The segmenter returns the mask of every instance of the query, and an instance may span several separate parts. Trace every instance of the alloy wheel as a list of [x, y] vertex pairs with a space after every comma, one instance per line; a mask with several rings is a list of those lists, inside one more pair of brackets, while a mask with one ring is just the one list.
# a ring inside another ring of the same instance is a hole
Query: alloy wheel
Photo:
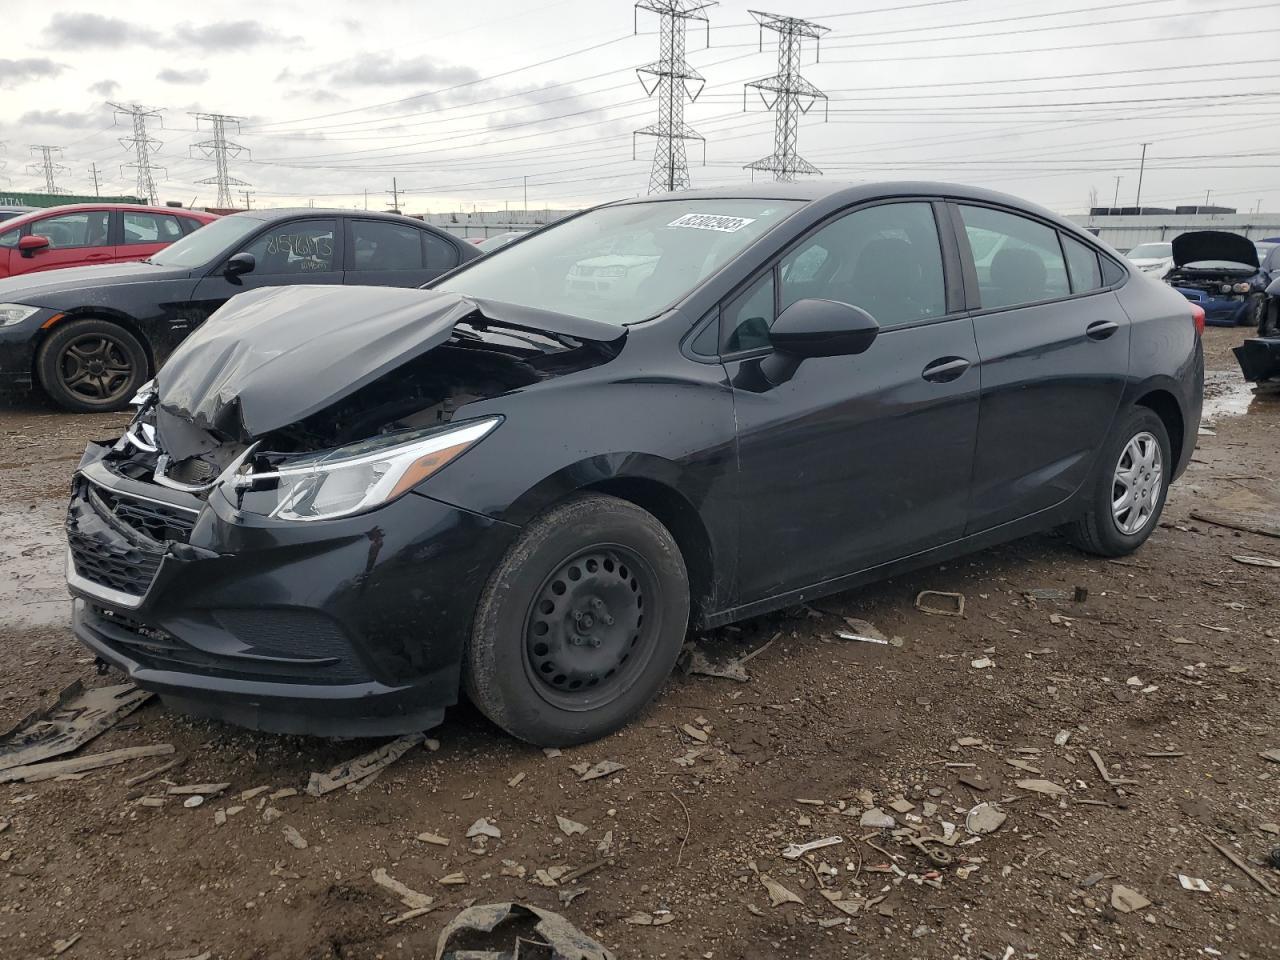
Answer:
[[1152, 433], [1144, 431], [1132, 437], [1122, 450], [1113, 475], [1112, 498], [1112, 513], [1117, 529], [1125, 535], [1135, 535], [1149, 523], [1159, 505], [1163, 486], [1163, 465], [1160, 444]]
[[70, 341], [64, 349], [58, 365], [59, 374], [66, 389], [83, 399], [96, 403], [105, 403], [118, 399], [127, 389], [133, 377], [134, 369], [124, 344], [110, 336], [98, 333], [87, 333]]

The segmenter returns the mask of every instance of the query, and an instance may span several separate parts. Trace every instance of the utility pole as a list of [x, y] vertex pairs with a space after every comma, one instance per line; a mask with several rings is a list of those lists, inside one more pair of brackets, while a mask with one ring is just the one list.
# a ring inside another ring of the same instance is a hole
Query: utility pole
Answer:
[[95, 197], [100, 196], [99, 179], [98, 172], [96, 166], [96, 162], [91, 162], [91, 166], [90, 170], [93, 181]]
[[244, 198], [245, 208], [246, 210], [251, 209], [251, 193], [248, 189], [240, 192]]
[[816, 45], [829, 28], [802, 19], [754, 11], [749, 11], [760, 25], [761, 51], [763, 47], [763, 31], [767, 29], [778, 33], [778, 71], [775, 75], [746, 84], [744, 88], [744, 112], [746, 108], [746, 90], [756, 88], [767, 108], [776, 112], [774, 153], [743, 167], [753, 171], [772, 172], [776, 181], [793, 182], [797, 174], [821, 174], [820, 170], [798, 155], [797, 146], [799, 120], [820, 99], [827, 105], [828, 98], [825, 93], [801, 76], [799, 71], [802, 41], [805, 37], [814, 40]]
[[527, 187], [528, 175], [523, 175], [523, 208], [526, 213], [528, 210], [528, 202]]
[[149, 136], [147, 130], [147, 119], [154, 119], [162, 123], [160, 111], [135, 104], [128, 105], [108, 102], [115, 112], [116, 120], [122, 114], [130, 117], [132, 124], [132, 137], [120, 137], [120, 144], [128, 150], [131, 146], [135, 153], [136, 161], [121, 165], [121, 170], [132, 168], [136, 171], [138, 196], [154, 205], [159, 202], [153, 175], [154, 170], [164, 171], [163, 167], [151, 165], [151, 154], [159, 149], [161, 142]]
[[217, 187], [216, 206], [225, 210], [234, 206], [233, 186], [250, 186], [248, 182], [233, 176], [229, 172], [228, 159], [249, 151], [243, 146], [227, 139], [227, 125], [234, 125], [239, 133], [240, 117], [215, 113], [192, 113], [199, 130], [202, 120], [211, 126], [211, 139], [191, 145], [190, 151], [200, 151], [203, 157], [214, 161], [215, 171], [214, 176], [195, 181], [200, 184], [211, 184]]
[[649, 194], [687, 189], [690, 185], [685, 140], [702, 141], [705, 164], [705, 139], [683, 120], [685, 99], [695, 103], [706, 81], [686, 60], [686, 29], [689, 21], [698, 20], [707, 24], [707, 43], [709, 47], [709, 18], [704, 11], [718, 4], [712, 0], [639, 0], [635, 5], [636, 28], [638, 33], [638, 10], [646, 10], [660, 16], [660, 55], [658, 60], [636, 70], [646, 95], [657, 98], [658, 106], [658, 121], [633, 133], [633, 160], [635, 155], [635, 135], [656, 137], [648, 190]]
[[1140, 214], [1141, 208], [1141, 193], [1145, 164], [1145, 159], [1147, 148], [1152, 143], [1148, 142], [1141, 143], [1142, 151], [1135, 204]]
[[1210, 204], [1210, 200], [1211, 190], [1206, 190], [1205, 207], [1208, 207]]
[[397, 178], [393, 176], [393, 186], [392, 190], [386, 192], [391, 194], [393, 198], [393, 203], [392, 212], [400, 213], [399, 195]]
[[364, 210], [368, 211], [368, 192], [367, 187], [363, 190], [364, 198]]
[[1121, 176], [1114, 177], [1115, 183], [1115, 192], [1113, 200], [1112, 208], [1115, 209], [1118, 207], [1118, 197], [1119, 189], [1122, 178]]
[[31, 145], [31, 151], [39, 158], [38, 162], [30, 164], [28, 168], [29, 172], [43, 176], [45, 183], [45, 193], [50, 194], [66, 193], [67, 191], [57, 186], [55, 180], [56, 175], [69, 172], [68, 168], [57, 162], [62, 152], [62, 147], [47, 145]]

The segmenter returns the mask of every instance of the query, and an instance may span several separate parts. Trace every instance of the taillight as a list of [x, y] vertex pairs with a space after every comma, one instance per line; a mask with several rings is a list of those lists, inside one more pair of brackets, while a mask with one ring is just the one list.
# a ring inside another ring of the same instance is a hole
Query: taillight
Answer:
[[1195, 330], [1197, 335], [1203, 335], [1205, 327], [1205, 312], [1203, 308], [1197, 304], [1190, 304]]

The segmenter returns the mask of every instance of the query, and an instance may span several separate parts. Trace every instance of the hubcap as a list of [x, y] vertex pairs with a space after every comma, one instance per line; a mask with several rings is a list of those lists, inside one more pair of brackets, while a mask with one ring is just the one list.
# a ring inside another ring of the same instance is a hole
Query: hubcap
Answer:
[[1143, 432], [1134, 436], [1125, 446], [1115, 468], [1112, 492], [1112, 514], [1117, 528], [1122, 534], [1133, 535], [1143, 529], [1152, 518], [1160, 501], [1163, 483], [1162, 455], [1159, 443], [1151, 433]]
[[99, 334], [87, 334], [69, 342], [60, 359], [60, 372], [63, 384], [70, 391], [87, 400], [98, 402], [115, 400], [127, 389], [133, 374], [133, 366], [123, 346], [113, 338]]
[[604, 704], [625, 690], [649, 656], [652, 624], [646, 620], [645, 606], [654, 589], [654, 578], [647, 564], [629, 548], [613, 545], [589, 548], [560, 565], [543, 583], [526, 617], [526, 668], [540, 694], [552, 704], [568, 709], [590, 709]]

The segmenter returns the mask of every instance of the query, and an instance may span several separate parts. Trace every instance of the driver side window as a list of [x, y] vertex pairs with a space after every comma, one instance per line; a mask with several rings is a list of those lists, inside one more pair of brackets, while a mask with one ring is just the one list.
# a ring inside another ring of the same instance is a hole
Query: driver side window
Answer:
[[884, 327], [939, 317], [946, 313], [943, 261], [932, 205], [926, 202], [902, 202], [873, 206], [845, 215], [814, 233], [781, 262], [781, 310], [800, 299], [822, 299], [848, 303], [866, 310]]
[[336, 245], [335, 240], [336, 222], [332, 219], [288, 222], [280, 224], [242, 250], [255, 257], [254, 275], [294, 275], [329, 272], [335, 270]]

